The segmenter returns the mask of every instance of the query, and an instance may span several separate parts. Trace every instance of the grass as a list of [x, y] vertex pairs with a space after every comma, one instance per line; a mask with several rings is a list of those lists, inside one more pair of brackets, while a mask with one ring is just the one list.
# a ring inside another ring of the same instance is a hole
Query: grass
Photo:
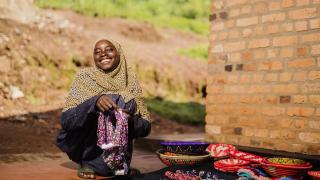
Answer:
[[199, 45], [186, 49], [180, 49], [178, 50], [178, 54], [189, 57], [194, 59], [198, 59], [206, 62], [208, 57], [208, 45], [206, 44], [201, 44], [203, 45]]
[[202, 125], [204, 124], [205, 114], [205, 106], [194, 102], [180, 103], [171, 102], [171, 101], [162, 100], [155, 98], [151, 98], [153, 99], [147, 99], [146, 101], [148, 108], [148, 110], [168, 119], [183, 123], [198, 125]]
[[203, 35], [208, 35], [209, 31], [209, 23], [208, 21], [210, 0], [36, 0], [35, 4], [42, 8], [47, 8], [70, 9], [86, 15], [104, 17], [119, 17], [137, 20], [140, 21], [146, 21], [156, 26], [174, 28], [179, 30], [192, 32]]

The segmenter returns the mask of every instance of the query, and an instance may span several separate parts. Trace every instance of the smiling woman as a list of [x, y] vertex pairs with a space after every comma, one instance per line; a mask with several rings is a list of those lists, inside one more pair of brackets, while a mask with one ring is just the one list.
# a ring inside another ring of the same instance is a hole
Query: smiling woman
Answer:
[[115, 47], [110, 41], [104, 39], [99, 41], [95, 44], [94, 50], [94, 54], [93, 55], [96, 66], [101, 69], [107, 72], [110, 71], [114, 70], [118, 65], [120, 61], [120, 59], [117, 51]]
[[62, 151], [66, 152], [70, 159], [79, 164], [78, 176], [82, 178], [95, 178], [95, 174], [107, 176], [110, 175], [125, 175], [130, 174], [130, 164], [132, 156], [133, 144], [133, 138], [145, 137], [150, 133], [151, 125], [149, 115], [146, 107], [142, 98], [142, 92], [135, 74], [127, 65], [125, 57], [119, 44], [113, 41], [102, 39], [95, 44], [93, 52], [93, 58], [95, 63], [95, 67], [83, 68], [77, 75], [73, 83], [61, 116], [61, 124], [62, 128], [57, 139], [57, 145]]

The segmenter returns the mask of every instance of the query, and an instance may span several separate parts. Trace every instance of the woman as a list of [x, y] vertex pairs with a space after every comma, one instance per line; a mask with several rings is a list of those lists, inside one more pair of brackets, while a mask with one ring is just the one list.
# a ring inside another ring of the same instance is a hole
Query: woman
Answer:
[[143, 101], [141, 88], [137, 79], [131, 68], [128, 67], [125, 57], [119, 44], [113, 41], [102, 39], [97, 42], [94, 47], [93, 56], [96, 67], [85, 68], [78, 72], [72, 85], [63, 110], [61, 118], [61, 122], [62, 128], [57, 138], [57, 146], [68, 155], [71, 160], [79, 164], [78, 176], [82, 178], [95, 178], [95, 174], [106, 176], [114, 175], [112, 167], [108, 166], [107, 160], [108, 152], [104, 150], [97, 145], [98, 138], [97, 137], [98, 119], [103, 114], [110, 117], [115, 110], [120, 110], [129, 114], [128, 123], [128, 142], [125, 150], [126, 162], [130, 165], [133, 147], [133, 138], [145, 137], [150, 133], [151, 125], [149, 115], [146, 107]]

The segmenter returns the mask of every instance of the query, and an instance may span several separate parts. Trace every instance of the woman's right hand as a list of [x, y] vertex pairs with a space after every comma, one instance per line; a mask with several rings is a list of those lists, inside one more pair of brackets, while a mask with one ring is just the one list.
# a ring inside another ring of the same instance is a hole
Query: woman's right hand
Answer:
[[99, 97], [96, 103], [96, 107], [102, 112], [104, 112], [110, 110], [114, 108], [115, 110], [117, 107], [117, 105], [113, 102], [111, 98], [106, 95], [103, 95]]

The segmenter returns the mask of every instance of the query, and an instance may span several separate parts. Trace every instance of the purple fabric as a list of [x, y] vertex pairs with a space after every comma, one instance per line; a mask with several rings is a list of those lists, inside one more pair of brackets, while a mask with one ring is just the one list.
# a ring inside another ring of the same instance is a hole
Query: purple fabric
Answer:
[[108, 115], [100, 113], [98, 120], [98, 124], [97, 133], [98, 138], [97, 145], [101, 147], [103, 144], [107, 144], [111, 143], [115, 146], [108, 149], [104, 149], [103, 156], [104, 161], [113, 171], [120, 170], [124, 170], [124, 174], [128, 172], [128, 163], [126, 162], [125, 153], [127, 152], [128, 144], [128, 119], [129, 115], [121, 110], [114, 110]]

